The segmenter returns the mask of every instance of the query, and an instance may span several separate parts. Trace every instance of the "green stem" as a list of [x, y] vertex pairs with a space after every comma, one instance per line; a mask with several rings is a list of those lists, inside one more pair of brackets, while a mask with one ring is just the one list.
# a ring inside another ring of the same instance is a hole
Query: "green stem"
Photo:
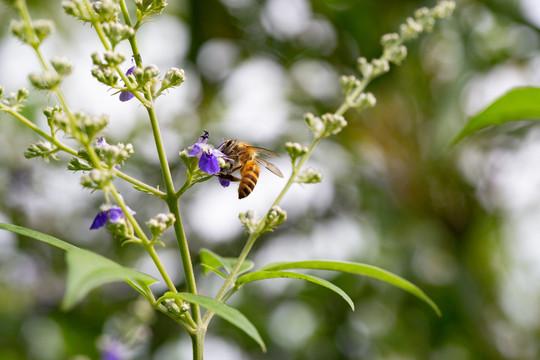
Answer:
[[[197, 290], [196, 283], [189, 247], [183, 226], [177, 197], [165, 150], [163, 143], [160, 129], [153, 104], [152, 93], [148, 87], [145, 92], [145, 98], [149, 103], [146, 107], [152, 129], [155, 144], [159, 160], [166, 191], [166, 202], [171, 213], [174, 214], [176, 220], [173, 226], [175, 231], [181, 257], [187, 288], [190, 293], [197, 294]], [[129, 40], [137, 66], [141, 68], [142, 64], [136, 40], [133, 35]], [[131, 26], [131, 22], [127, 8], [124, 0], [119, 1], [124, 20], [127, 25]], [[192, 304], [192, 314], [196, 323], [200, 324], [200, 309], [198, 305]]]
[[298, 164], [293, 164], [292, 173], [284, 187], [274, 202], [271, 207], [277, 206], [280, 202], [290, 187], [294, 182], [296, 176], [308, 159], [310, 155], [314, 148], [322, 138], [315, 138], [308, 149], [307, 153], [303, 156]]
[[[262, 230], [258, 229], [258, 231], [251, 233], [239, 256], [237, 261], [226, 280], [218, 292], [215, 298], [218, 301], [223, 301], [227, 292], [236, 280], [236, 276], [239, 271], [241, 266], [247, 257], [253, 246], [255, 242], [260, 235]], [[206, 328], [213, 317], [214, 313], [210, 311], [207, 311], [204, 317], [202, 322], [202, 326]], [[265, 224], [262, 220], [260, 224]]]
[[116, 175], [120, 178], [138, 187], [139, 187], [161, 199], [165, 199], [167, 195], [163, 192], [151, 186], [150, 186], [143, 182], [128, 175], [123, 172], [118, 170], [114, 170], [115, 175]]
[[58, 149], [62, 150], [71, 155], [79, 157], [78, 153], [73, 149], [57, 140], [56, 138], [48, 134], [42, 130], [33, 123], [28, 119], [18, 112], [10, 108], [4, 106], [0, 104], [0, 110], [4, 111], [8, 113], [14, 117], [27, 127], [42, 137], [46, 140], [55, 145]]

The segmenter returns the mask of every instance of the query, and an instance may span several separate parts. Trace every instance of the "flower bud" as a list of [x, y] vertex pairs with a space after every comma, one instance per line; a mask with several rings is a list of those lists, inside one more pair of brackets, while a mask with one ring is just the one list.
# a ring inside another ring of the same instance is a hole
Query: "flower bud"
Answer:
[[446, 18], [452, 15], [456, 5], [454, 1], [440, 1], [434, 8], [432, 12], [435, 18]]
[[402, 45], [401, 46], [394, 48], [390, 54], [388, 60], [396, 64], [396, 65], [400, 65], [405, 59], [407, 55], [407, 50], [406, 46]]
[[120, 53], [116, 53], [112, 51], [105, 51], [104, 54], [104, 59], [106, 64], [112, 67], [113, 67], [120, 64], [125, 61], [125, 57], [124, 55]]
[[323, 122], [320, 118], [315, 116], [311, 113], [307, 113], [303, 116], [306, 122], [312, 131], [315, 137], [318, 138], [324, 136], [325, 130], [325, 125]]
[[323, 176], [321, 172], [312, 168], [308, 168], [301, 173], [296, 176], [294, 180], [295, 182], [300, 183], [304, 183], [309, 184], [314, 183], [318, 183], [322, 181]]
[[298, 158], [304, 155], [308, 152], [308, 148], [297, 143], [287, 142], [286, 141], [285, 146], [293, 163]]
[[106, 36], [110, 41], [114, 49], [117, 43], [123, 40], [135, 35], [135, 30], [130, 26], [126, 25], [116, 22], [103, 23], [102, 27]]
[[287, 214], [285, 210], [282, 210], [279, 206], [275, 206], [270, 209], [270, 210], [267, 216], [266, 217], [264, 231], [273, 231], [273, 229], [282, 223], [287, 220]]
[[390, 66], [387, 60], [383, 59], [374, 59], [372, 60], [373, 70], [373, 77], [378, 76], [389, 71], [390, 67]]
[[49, 162], [50, 158], [53, 158], [54, 160], [58, 160], [56, 153], [57, 149], [56, 146], [48, 142], [40, 141], [38, 143], [30, 145], [25, 152], [24, 155], [27, 159], [39, 157], [43, 158], [45, 162]]
[[71, 74], [72, 70], [72, 66], [66, 58], [54, 58], [52, 59], [51, 60], [51, 64], [57, 73], [63, 77], [67, 76], [67, 75]]
[[38, 19], [32, 22], [32, 26], [38, 39], [39, 39], [40, 44], [47, 37], [52, 33], [54, 32], [55, 28], [54, 24], [52, 21], [45, 19]]
[[92, 76], [102, 83], [109, 86], [115, 86], [118, 80], [118, 77], [116, 73], [111, 68], [107, 67], [103, 67], [99, 66], [100, 67], [94, 67], [91, 71]]
[[355, 76], [351, 75], [352, 76], [341, 76], [341, 83], [343, 91], [343, 93], [347, 95], [348, 94], [356, 88], [360, 86], [361, 86], [361, 82]]
[[85, 22], [91, 22], [94, 15], [90, 11], [94, 12], [94, 9], [90, 9], [90, 10], [86, 7], [85, 0], [64, 0], [61, 4], [66, 14], [70, 15], [79, 19]]
[[171, 226], [175, 221], [174, 214], [171, 213], [167, 214], [160, 213], [153, 218], [149, 220], [146, 224], [151, 232], [155, 239], [159, 238], [167, 228]]
[[172, 87], [178, 86], [185, 81], [185, 74], [183, 69], [179, 69], [172, 67], [174, 68], [169, 69], [163, 79], [161, 85], [161, 89], [163, 90]]
[[245, 213], [241, 213], [239, 214], [239, 218], [242, 224], [248, 229], [249, 233], [252, 233], [256, 232], [259, 225], [259, 218], [257, 214], [254, 210], [249, 210]]
[[110, 171], [103, 170], [93, 169], [90, 173], [81, 177], [81, 186], [94, 189], [102, 189], [111, 182], [114, 176]]
[[59, 74], [49, 71], [45, 71], [40, 74], [34, 73], [29, 75], [29, 79], [33, 86], [40, 90], [51, 90], [55, 88], [61, 82], [62, 78]]
[[363, 78], [371, 78], [373, 74], [373, 65], [367, 61], [368, 60], [364, 57], [359, 57], [357, 60], [357, 65], [360, 72], [362, 74]]
[[419, 33], [421, 33], [424, 29], [422, 25], [419, 22], [414, 19], [410, 17], [406, 18], [406, 23], [401, 25], [400, 28], [400, 35], [403, 41], [405, 41], [413, 39], [417, 37]]
[[382, 46], [385, 48], [397, 45], [399, 43], [400, 39], [398, 34], [396, 33], [389, 33], [382, 36], [380, 41]]
[[99, 1], [94, 1], [92, 5], [93, 9], [99, 17], [99, 22], [109, 22], [115, 20], [119, 11], [119, 7], [117, 1], [109, 0], [103, 0]]
[[321, 118], [324, 124], [325, 124], [326, 130], [324, 136], [335, 135], [341, 131], [347, 124], [347, 123], [343, 116], [339, 115], [331, 114], [327, 113], [329, 114], [324, 114]]

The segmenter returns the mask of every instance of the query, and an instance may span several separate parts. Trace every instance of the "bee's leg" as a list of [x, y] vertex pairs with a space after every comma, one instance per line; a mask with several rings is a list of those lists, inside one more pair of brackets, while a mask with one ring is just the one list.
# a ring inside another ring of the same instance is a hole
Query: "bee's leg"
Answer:
[[226, 180], [233, 181], [237, 182], [241, 180], [241, 179], [230, 174], [221, 174], [221, 173], [217, 176], [220, 178]]

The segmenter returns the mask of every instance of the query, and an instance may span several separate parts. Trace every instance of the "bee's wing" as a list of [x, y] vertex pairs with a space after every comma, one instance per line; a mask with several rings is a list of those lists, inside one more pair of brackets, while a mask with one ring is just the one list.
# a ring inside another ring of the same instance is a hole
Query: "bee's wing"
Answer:
[[264, 148], [253, 146], [247, 146], [251, 149], [255, 150], [258, 158], [278, 157], [280, 157], [280, 155], [270, 150]]
[[276, 175], [282, 178], [284, 177], [282, 173], [277, 166], [263, 159], [258, 158], [257, 161], [258, 163], [262, 165], [270, 171]]

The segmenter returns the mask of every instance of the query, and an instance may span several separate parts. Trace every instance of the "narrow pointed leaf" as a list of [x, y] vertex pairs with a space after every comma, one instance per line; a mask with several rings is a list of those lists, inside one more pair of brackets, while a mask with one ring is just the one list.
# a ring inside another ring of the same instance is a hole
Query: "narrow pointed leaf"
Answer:
[[161, 298], [178, 298], [187, 302], [196, 304], [207, 309], [208, 310], [213, 312], [227, 321], [236, 326], [243, 331], [259, 344], [264, 352], [266, 352], [266, 347], [264, 342], [258, 331], [252, 323], [238, 310], [230, 306], [211, 298], [199, 295], [188, 293], [174, 293], [168, 292]]
[[66, 242], [46, 234], [20, 226], [9, 224], [4, 223], [0, 223], [0, 229], [6, 230], [21, 235], [33, 238], [40, 241], [44, 242], [57, 247], [64, 250], [68, 251], [76, 249], [80, 249], [75, 246]]
[[146, 297], [150, 295], [149, 285], [157, 281], [152, 277], [136, 270], [124, 267], [98, 254], [77, 247], [64, 241], [40, 232], [11, 224], [0, 223], [0, 228], [50, 244], [66, 251], [66, 257], [68, 268], [66, 291], [62, 305], [63, 309], [70, 309], [90, 291], [96, 287], [112, 282], [125, 281]]
[[350, 297], [340, 288], [332, 283], [324, 279], [317, 277], [309, 275], [298, 273], [282, 271], [258, 271], [241, 276], [236, 282], [237, 286], [240, 286], [247, 283], [259, 280], [281, 278], [290, 278], [301, 279], [306, 280], [327, 288], [335, 292], [343, 298], [349, 305], [354, 312], [354, 304]]
[[442, 316], [440, 310], [436, 304], [421, 290], [415, 285], [399, 276], [377, 267], [365, 264], [349, 262], [343, 262], [319, 260], [312, 260], [308, 261], [286, 262], [269, 264], [259, 269], [259, 271], [271, 271], [280, 270], [303, 269], [329, 270], [368, 276], [398, 287], [416, 296], [425, 302], [435, 311], [438, 316]]
[[124, 281], [138, 285], [137, 290], [149, 291], [149, 285], [157, 281], [156, 279], [139, 271], [122, 266], [100, 255], [86, 250], [78, 249], [67, 253], [68, 273], [66, 291], [62, 305], [62, 309], [70, 309], [79, 301], [86, 296], [89, 291], [97, 287], [110, 283], [120, 281]]
[[[218, 269], [222, 267], [229, 273], [233, 269], [236, 264], [237, 260], [236, 258], [227, 257], [223, 257], [210, 250], [202, 248], [200, 252], [201, 263], [203, 266], [203, 275], [211, 271], [216, 271], [213, 269]], [[242, 264], [239, 270], [238, 274], [244, 273], [250, 270], [254, 266], [253, 262], [249, 260], [245, 260]]]
[[497, 99], [482, 111], [476, 115], [470, 118], [465, 126], [454, 141], [454, 145], [465, 137], [473, 133], [488, 127], [504, 124], [510, 122], [523, 120], [540, 119], [540, 88], [534, 87], [523, 87], [513, 89], [508, 92]]

